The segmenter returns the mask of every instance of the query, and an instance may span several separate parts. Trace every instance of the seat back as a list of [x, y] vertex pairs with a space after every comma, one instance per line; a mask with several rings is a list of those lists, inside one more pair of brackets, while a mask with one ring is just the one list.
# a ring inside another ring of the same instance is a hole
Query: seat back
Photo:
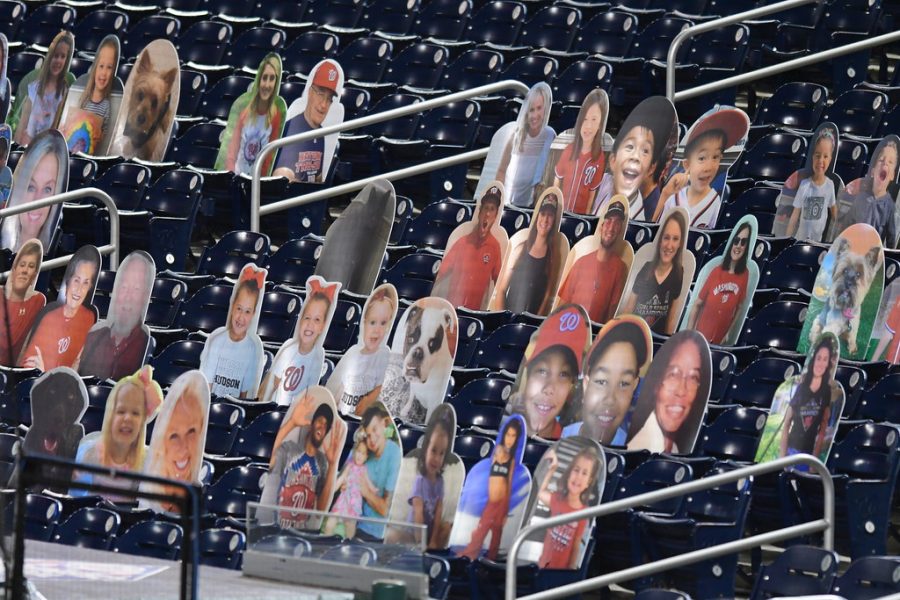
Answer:
[[829, 593], [838, 567], [838, 557], [836, 553], [820, 548], [796, 545], [788, 548], [770, 564], [763, 566], [758, 575], [751, 596], [751, 600], [760, 600], [777, 596], [800, 596]]

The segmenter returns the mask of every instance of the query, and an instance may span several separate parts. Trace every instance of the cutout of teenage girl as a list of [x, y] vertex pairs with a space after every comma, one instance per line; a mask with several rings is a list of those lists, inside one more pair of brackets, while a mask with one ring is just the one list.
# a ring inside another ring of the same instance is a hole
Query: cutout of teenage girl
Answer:
[[609, 110], [608, 96], [604, 90], [598, 88], [593, 90], [586, 95], [577, 116], [574, 128], [558, 136], [554, 144], [570, 140], [557, 160], [553, 169], [552, 186], [562, 190], [564, 210], [580, 214], [588, 214], [592, 206], [606, 166], [606, 159], [603, 149], [604, 138]]
[[576, 421], [563, 429], [563, 437], [578, 435], [597, 441], [606, 446], [625, 446], [633, 406], [638, 396], [640, 382], [647, 372], [653, 356], [653, 347], [650, 329], [642, 318], [632, 315], [624, 315], [608, 322], [599, 332], [585, 359], [581, 383], [572, 404]]
[[817, 242], [831, 239], [827, 230], [829, 220], [833, 229], [837, 213], [836, 194], [844, 184], [834, 171], [839, 145], [839, 132], [836, 125], [827, 121], [819, 125], [815, 131], [807, 152], [806, 162], [803, 168], [795, 172], [786, 180], [776, 201], [776, 213], [772, 229], [773, 235], [781, 237], [788, 236]]
[[[215, 170], [226, 170], [239, 174], [249, 174], [260, 150], [268, 143], [280, 138], [285, 124], [287, 109], [285, 99], [279, 95], [282, 77], [282, 59], [277, 53], [268, 53], [260, 63], [252, 87], [235, 100], [229, 112], [228, 122], [221, 138], [222, 142], [215, 163]], [[274, 154], [270, 154], [265, 160], [261, 172], [262, 176], [268, 176], [271, 172]]]
[[533, 336], [526, 350], [506, 406], [506, 413], [524, 415], [526, 425], [526, 435], [539, 436], [545, 439], [558, 439], [570, 419], [570, 402], [574, 394], [584, 355], [590, 344], [590, 323], [582, 307], [577, 305], [564, 305], [548, 317]]
[[32, 239], [25, 242], [13, 261], [10, 277], [6, 280], [3, 293], [0, 297], [0, 364], [13, 367], [27, 336], [32, 328], [39, 312], [46, 305], [46, 298], [43, 293], [35, 291], [35, 284], [42, 264], [43, 250], [40, 240]]
[[625, 290], [631, 290], [624, 295], [616, 312], [617, 316], [625, 314], [635, 314], [644, 318], [653, 331], [667, 335], [674, 332], [682, 313], [685, 298], [695, 270], [695, 259], [693, 253], [687, 249], [688, 217], [686, 209], [677, 207], [665, 213], [653, 244], [646, 244], [637, 251]]
[[555, 134], [554, 130], [548, 125], [552, 101], [551, 87], [543, 81], [532, 86], [525, 98], [516, 121], [502, 126], [492, 137], [490, 148], [475, 196], [481, 197], [491, 181], [498, 180], [504, 184], [507, 203], [525, 208], [534, 206], [535, 194], [541, 192], [538, 188]]
[[[122, 471], [142, 473], [147, 449], [145, 442], [147, 424], [155, 418], [163, 400], [163, 393], [158, 383], [153, 380], [153, 369], [148, 364], [135, 373], [119, 380], [110, 392], [106, 403], [101, 431], [89, 434], [83, 438], [78, 447], [76, 462], [102, 466]], [[76, 471], [72, 481], [89, 485], [107, 485], [125, 490], [136, 490], [139, 486], [137, 481], [84, 472]], [[111, 501], [130, 501], [132, 497], [106, 491], [98, 493]], [[69, 493], [74, 496], [85, 496], [96, 492], [74, 487]]]
[[[208, 421], [210, 399], [208, 383], [200, 371], [190, 370], [177, 377], [168, 390], [153, 431], [145, 463], [144, 473], [158, 477], [199, 485]], [[182, 494], [181, 490], [171, 486], [152, 483], [144, 483], [139, 486], [142, 492], [172, 495], [172, 500], [141, 500], [140, 504], [158, 511], [179, 512], [176, 498]]]
[[12, 89], [12, 85], [7, 75], [9, 48], [8, 39], [4, 34], [0, 33], [0, 122], [5, 122], [9, 112]]
[[[10, 198], [9, 208], [65, 192], [68, 186], [69, 170], [68, 152], [62, 135], [56, 129], [50, 129], [35, 136], [16, 166]], [[49, 250], [51, 241], [58, 226], [61, 213], [61, 204], [31, 210], [5, 219], [0, 226], [0, 246], [16, 252], [25, 240], [36, 238], [40, 240], [44, 248]]]
[[[392, 503], [390, 521], [422, 525], [426, 527], [424, 542], [428, 550], [442, 550], [447, 548], [451, 529], [457, 509], [462, 485], [465, 475], [465, 467], [460, 457], [452, 452], [456, 433], [456, 419], [454, 407], [449, 404], [441, 404], [432, 414], [419, 447], [412, 450], [403, 458], [395, 495], [396, 501]], [[388, 526], [385, 536], [386, 543], [414, 543], [418, 541], [408, 528]]]
[[459, 555], [474, 560], [480, 556], [487, 542], [486, 558], [496, 560], [501, 549], [507, 550], [522, 521], [532, 484], [531, 476], [528, 470], [522, 463], [526, 438], [524, 418], [520, 415], [509, 415], [502, 420], [492, 455], [475, 464], [466, 477], [450, 539], [450, 547]]
[[[605, 483], [605, 460], [603, 451], [597, 442], [584, 437], [577, 436], [560, 440], [547, 450], [536, 468], [535, 481], [540, 483], [532, 491], [529, 515], [525, 521], [529, 525], [536, 525], [548, 518], [559, 516], [594, 506], [599, 503]], [[540, 569], [577, 569], [583, 559], [594, 520], [583, 519], [554, 527], [524, 542], [518, 559], [535, 561]]]
[[564, 263], [569, 251], [568, 239], [559, 231], [562, 214], [561, 191], [557, 188], [551, 187], [544, 191], [535, 207], [530, 228], [515, 233], [510, 240], [511, 250], [506, 260], [491, 303], [491, 310], [509, 310], [516, 313], [527, 312], [539, 315], [547, 315], [553, 303]]
[[838, 196], [841, 211], [836, 233], [840, 234], [847, 228], [856, 223], [867, 223], [876, 229], [885, 248], [896, 248], [898, 244], [898, 222], [900, 222], [900, 208], [895, 207], [899, 189], [897, 182], [900, 175], [900, 137], [892, 134], [883, 138], [874, 151], [866, 176], [852, 181]]
[[694, 329], [700, 332], [710, 344], [725, 345], [734, 345], [741, 330], [759, 280], [759, 268], [751, 256], [756, 244], [758, 224], [754, 215], [745, 215], [735, 226], [726, 245], [724, 254], [713, 259], [705, 265], [698, 276], [695, 291], [680, 329]]
[[273, 401], [281, 405], [290, 405], [306, 389], [317, 384], [321, 375], [325, 357], [323, 345], [333, 314], [338, 293], [341, 287], [340, 283], [326, 281], [320, 277], [312, 276], [306, 282], [307, 296], [292, 337], [284, 342], [274, 358], [272, 366], [265, 375], [260, 386], [259, 397], [262, 402]]
[[687, 454], [692, 452], [707, 405], [711, 383], [711, 357], [708, 343], [697, 331], [682, 331], [671, 336], [657, 352], [643, 382], [630, 424], [626, 449]]
[[799, 453], [808, 453], [826, 462], [844, 403], [844, 391], [842, 385], [834, 379], [840, 353], [838, 338], [828, 331], [814, 343], [801, 372], [785, 380], [776, 390], [754, 462], [760, 463]]
[[71, 87], [63, 111], [60, 128], [72, 153], [80, 152], [92, 155], [105, 155], [111, 132], [111, 123], [115, 122], [123, 91], [123, 84], [116, 75], [120, 56], [120, 43], [118, 37], [114, 35], [104, 37], [97, 49], [93, 63], [88, 73], [79, 77]]
[[34, 368], [44, 371], [60, 366], [72, 366], [83, 348], [88, 332], [97, 320], [96, 311], [92, 303], [101, 261], [99, 252], [95, 246], [86, 245], [80, 248], [69, 262], [64, 277], [64, 286], [60, 291], [63, 298], [47, 305], [38, 315], [17, 362], [18, 367]]
[[390, 350], [387, 343], [397, 313], [399, 302], [396, 290], [392, 284], [386, 283], [377, 287], [370, 296], [363, 308], [358, 342], [344, 353], [325, 385], [332, 394], [341, 413], [361, 415], [378, 397], [381, 391], [390, 355]]
[[61, 30], [53, 39], [41, 66], [27, 74], [18, 85], [15, 102], [10, 120], [10, 124], [14, 132], [14, 140], [21, 145], [29, 145], [35, 136], [44, 131], [57, 127], [63, 103], [69, 87], [74, 81], [74, 76], [68, 71], [74, 51], [74, 38], [71, 32]]
[[242, 269], [232, 293], [226, 325], [215, 330], [209, 336], [200, 357], [200, 369], [209, 382], [211, 393], [216, 396], [230, 396], [244, 399], [256, 397], [265, 362], [263, 344], [257, 333], [257, 328], [261, 309], [267, 271], [249, 262]]

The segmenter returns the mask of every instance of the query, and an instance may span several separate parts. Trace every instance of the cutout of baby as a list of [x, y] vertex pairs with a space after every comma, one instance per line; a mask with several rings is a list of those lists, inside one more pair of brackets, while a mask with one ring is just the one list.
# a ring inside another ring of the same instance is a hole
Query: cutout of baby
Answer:
[[[834, 379], [840, 353], [838, 337], [827, 331], [813, 344], [802, 371], [798, 374], [788, 378], [776, 389], [769, 415], [766, 421], [754, 461], [760, 463], [800, 453], [808, 453], [826, 462], [844, 403], [844, 391], [842, 385]], [[797, 470], [806, 470], [804, 466], [796, 466]]]
[[486, 310], [509, 248], [509, 239], [505, 230], [500, 224], [503, 202], [503, 187], [501, 182], [495, 180], [477, 202], [473, 219], [458, 226], [451, 234], [432, 289], [432, 295], [446, 299], [455, 307], [463, 307], [474, 310]]
[[[86, 386], [72, 369], [61, 367], [46, 372], [35, 381], [31, 390], [31, 402], [32, 424], [25, 437], [23, 447], [26, 454], [36, 454], [71, 460], [75, 458], [79, 443], [84, 435], [84, 429], [80, 422], [88, 403]], [[49, 489], [58, 493], [66, 493], [72, 473], [69, 467], [42, 465], [38, 470], [39, 483], [31, 487], [36, 490]]]
[[528, 229], [517, 232], [510, 240], [510, 252], [505, 262], [490, 305], [492, 310], [509, 310], [516, 313], [527, 312], [538, 315], [547, 315], [553, 303], [563, 266], [569, 251], [568, 239], [559, 231], [562, 214], [561, 191], [557, 188], [551, 187], [544, 191], [534, 208], [532, 220]]
[[[9, 207], [14, 207], [66, 192], [68, 186], [69, 172], [68, 152], [62, 135], [56, 129], [50, 129], [36, 135], [16, 166], [10, 196]], [[3, 219], [0, 229], [0, 246], [17, 252], [24, 241], [34, 238], [39, 239], [46, 250], [50, 251], [50, 244], [57, 229], [61, 214], [61, 204], [38, 208]]]
[[346, 351], [325, 385], [336, 400], [338, 410], [343, 414], [361, 415], [378, 397], [381, 392], [390, 355], [390, 350], [387, 343], [398, 310], [399, 300], [395, 287], [391, 284], [386, 283], [377, 287], [368, 298], [363, 308], [358, 342]]
[[101, 261], [99, 252], [95, 246], [86, 245], [77, 250], [70, 261], [64, 275], [64, 285], [59, 292], [64, 298], [46, 305], [40, 312], [18, 358], [17, 366], [47, 371], [60, 366], [72, 367], [83, 347], [89, 331], [98, 318], [92, 303]]
[[8, 65], [9, 48], [8, 39], [4, 34], [0, 33], [0, 122], [5, 122], [8, 116], [12, 90], [12, 86], [8, 77], [8, 73], [7, 69]]
[[575, 421], [563, 429], [563, 437], [578, 435], [597, 441], [605, 446], [625, 446], [633, 407], [637, 399], [642, 379], [646, 374], [653, 357], [653, 347], [650, 329], [642, 318], [634, 315], [625, 315], [608, 321], [599, 332], [584, 361], [581, 382], [572, 403]]
[[892, 133], [884, 137], [873, 152], [866, 176], [853, 181], [837, 195], [841, 213], [836, 230], [838, 234], [855, 223], [867, 223], [876, 229], [885, 248], [898, 248], [898, 235], [900, 235], [900, 208], [896, 207], [896, 199], [899, 191], [900, 163], [897, 156], [900, 151], [900, 137]]
[[745, 215], [734, 227], [722, 255], [711, 260], [700, 271], [695, 289], [680, 329], [694, 329], [700, 332], [710, 344], [725, 345], [734, 345], [740, 333], [759, 280], [759, 268], [751, 256], [756, 245], [758, 225], [754, 215]]
[[[456, 433], [456, 419], [454, 407], [449, 404], [442, 404], [432, 413], [419, 447], [412, 450], [403, 458], [395, 495], [397, 500], [391, 504], [390, 521], [425, 526], [424, 537], [425, 547], [430, 550], [445, 550], [448, 546], [450, 533], [456, 513], [465, 474], [465, 467], [460, 457], [452, 452]], [[390, 544], [409, 543], [418, 545], [419, 538], [410, 527], [387, 527], [385, 541]]]
[[656, 210], [660, 194], [650, 184], [661, 170], [671, 159], [678, 141], [677, 114], [671, 101], [661, 96], [654, 96], [644, 100], [633, 109], [619, 130], [607, 159], [606, 172], [602, 179], [590, 213], [596, 215], [602, 214], [605, 206], [614, 195], [621, 194], [627, 198], [630, 211], [630, 219], [644, 221], [651, 219]]
[[805, 166], [791, 175], [785, 182], [776, 201], [777, 207], [772, 233], [777, 236], [791, 236], [798, 239], [818, 242], [832, 239], [827, 233], [828, 222], [833, 227], [837, 215], [836, 194], [842, 186], [842, 181], [834, 172], [839, 144], [839, 132], [836, 125], [828, 121], [819, 125], [813, 135], [807, 154]]
[[[78, 447], [76, 462], [102, 466], [120, 471], [142, 472], [147, 451], [145, 440], [147, 424], [155, 418], [163, 402], [163, 393], [158, 383], [153, 380], [153, 368], [146, 364], [133, 374], [120, 379], [111, 390], [106, 403], [101, 431], [89, 434], [82, 439]], [[76, 471], [72, 482], [88, 485], [105, 485], [128, 492], [138, 489], [138, 481], [130, 480], [82, 471]], [[133, 500], [133, 496], [106, 491], [101, 491], [73, 488], [69, 493], [75, 497], [98, 493], [112, 502]]]
[[46, 298], [44, 294], [35, 290], [35, 285], [41, 268], [43, 256], [43, 248], [40, 240], [30, 239], [23, 244], [13, 261], [11, 272], [5, 283], [4, 292], [0, 297], [0, 364], [13, 367], [28, 334], [32, 328], [40, 310], [46, 305]]
[[275, 357], [272, 366], [263, 378], [260, 388], [259, 399], [264, 402], [273, 401], [280, 405], [290, 405], [300, 396], [304, 390], [318, 383], [321, 375], [325, 357], [323, 345], [333, 314], [341, 284], [336, 282], [328, 282], [317, 276], [311, 276], [306, 283], [307, 295], [292, 337], [284, 342]]
[[155, 264], [151, 256], [143, 251], [134, 251], [124, 258], [116, 273], [107, 318], [94, 325], [88, 333], [84, 346], [74, 366], [80, 375], [117, 380], [139, 369], [147, 357], [150, 338], [149, 327], [144, 323], [156, 274]]
[[685, 207], [689, 212], [691, 228], [706, 229], [716, 229], [725, 183], [729, 167], [743, 150], [751, 122], [743, 110], [729, 106], [717, 106], [703, 114], [688, 131], [680, 149], [682, 157], [680, 164], [669, 178], [661, 192], [662, 204], [658, 204], [652, 220], [657, 221], [664, 211], [676, 206]]
[[[563, 515], [597, 505], [600, 501], [605, 483], [605, 471], [606, 463], [603, 451], [597, 442], [587, 438], [575, 436], [560, 440], [547, 450], [536, 468], [535, 479], [539, 484], [533, 488], [528, 515], [525, 521], [529, 526], [538, 524], [549, 518]], [[551, 528], [542, 533], [526, 539], [517, 558], [536, 562], [541, 569], [577, 569], [581, 565], [593, 525], [593, 519], [582, 519]]]
[[582, 307], [577, 305], [564, 305], [551, 314], [541, 325], [528, 344], [506, 407], [506, 413], [523, 415], [526, 423], [526, 434], [552, 440], [558, 439], [571, 420], [571, 400], [574, 395], [584, 355], [590, 345], [591, 338], [590, 323]]
[[628, 222], [628, 206], [626, 197], [618, 194], [607, 205], [602, 219], [593, 235], [578, 242], [569, 252], [554, 305], [578, 304], [585, 308], [591, 321], [603, 324], [612, 318], [621, 299], [635, 254], [630, 244], [624, 237]]
[[74, 50], [74, 37], [70, 31], [60, 31], [52, 41], [40, 67], [25, 75], [18, 85], [14, 104], [9, 122], [14, 132], [14, 140], [21, 145], [29, 145], [38, 134], [49, 129], [56, 128], [59, 121], [63, 102], [74, 79], [69, 69]]
[[[154, 427], [145, 463], [144, 473], [158, 477], [199, 485], [208, 422], [210, 399], [208, 383], [200, 370], [190, 370], [179, 376], [171, 385], [161, 407], [158, 419]], [[158, 511], [179, 513], [178, 499], [182, 494], [181, 490], [173, 486], [151, 483], [141, 483], [140, 492], [172, 495], [170, 500], [151, 500], [141, 499], [140, 504]]]
[[296, 510], [281, 510], [278, 514], [278, 520], [282, 527], [288, 527], [317, 530], [321, 525], [322, 518], [296, 512], [300, 510], [327, 511], [336, 488], [335, 482], [341, 450], [344, 445], [347, 431], [346, 425], [336, 412], [333, 399], [327, 389], [317, 385], [309, 388], [295, 399], [285, 415], [274, 442], [272, 455], [260, 502], [265, 505], [283, 507]]
[[117, 35], [107, 35], [99, 44], [91, 67], [88, 73], [79, 77], [71, 87], [63, 109], [60, 128], [66, 140], [70, 153], [80, 152], [92, 155], [105, 155], [109, 142], [111, 130], [111, 123], [115, 123], [123, 93], [123, 84], [117, 76], [120, 54], [120, 43]]
[[458, 322], [456, 312], [450, 304], [442, 298], [428, 297], [416, 301], [404, 313], [397, 327], [379, 399], [391, 413], [406, 422], [422, 425], [426, 423], [435, 409], [444, 401], [453, 366], [458, 340]]
[[200, 357], [200, 369], [209, 382], [211, 393], [215, 396], [229, 396], [243, 399], [256, 398], [265, 362], [263, 344], [257, 333], [257, 328], [262, 306], [267, 271], [249, 262], [242, 269], [232, 293], [226, 325], [218, 328], [209, 335]]
[[[262, 59], [257, 70], [253, 84], [250, 89], [235, 100], [229, 112], [228, 122], [221, 138], [222, 142], [215, 163], [215, 170], [226, 170], [239, 174], [250, 174], [258, 153], [267, 144], [281, 137], [286, 118], [287, 108], [284, 98], [279, 95], [282, 81], [282, 59], [277, 53], [269, 53]], [[269, 154], [262, 167], [261, 176], [267, 176], [271, 173], [274, 154]]]
[[[301, 97], [294, 101], [287, 110], [287, 121], [283, 137], [288, 137], [313, 130], [342, 123], [344, 119], [344, 108], [339, 99], [343, 91], [344, 81], [344, 73], [339, 64], [330, 58], [319, 62], [313, 67]], [[338, 133], [286, 146], [280, 150], [273, 175], [286, 177], [293, 182], [322, 183], [327, 178], [338, 141]]]
[[635, 314], [642, 317], [655, 332], [667, 335], [673, 333], [680, 320], [686, 297], [695, 269], [695, 259], [693, 253], [687, 249], [688, 221], [687, 209], [675, 207], [664, 214], [653, 244], [644, 244], [636, 254], [626, 287], [629, 292], [623, 295], [616, 314]]

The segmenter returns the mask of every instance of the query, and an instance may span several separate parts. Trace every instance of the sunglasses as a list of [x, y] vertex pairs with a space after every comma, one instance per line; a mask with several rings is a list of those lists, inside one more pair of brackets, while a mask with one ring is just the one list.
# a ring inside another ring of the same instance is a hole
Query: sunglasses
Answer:
[[733, 245], [738, 247], [742, 247], [748, 244], [749, 240], [749, 238], [745, 237], [736, 237], [735, 239], [734, 237]]

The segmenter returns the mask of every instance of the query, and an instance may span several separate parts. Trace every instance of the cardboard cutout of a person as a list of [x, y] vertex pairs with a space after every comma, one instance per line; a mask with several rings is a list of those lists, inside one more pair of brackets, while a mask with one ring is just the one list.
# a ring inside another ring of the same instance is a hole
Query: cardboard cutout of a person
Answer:
[[47, 304], [44, 294], [35, 290], [35, 286], [41, 267], [43, 256], [43, 248], [39, 240], [31, 239], [24, 243], [13, 261], [10, 277], [6, 281], [3, 294], [0, 298], [0, 364], [7, 366], [14, 366], [25, 340], [41, 310]]

